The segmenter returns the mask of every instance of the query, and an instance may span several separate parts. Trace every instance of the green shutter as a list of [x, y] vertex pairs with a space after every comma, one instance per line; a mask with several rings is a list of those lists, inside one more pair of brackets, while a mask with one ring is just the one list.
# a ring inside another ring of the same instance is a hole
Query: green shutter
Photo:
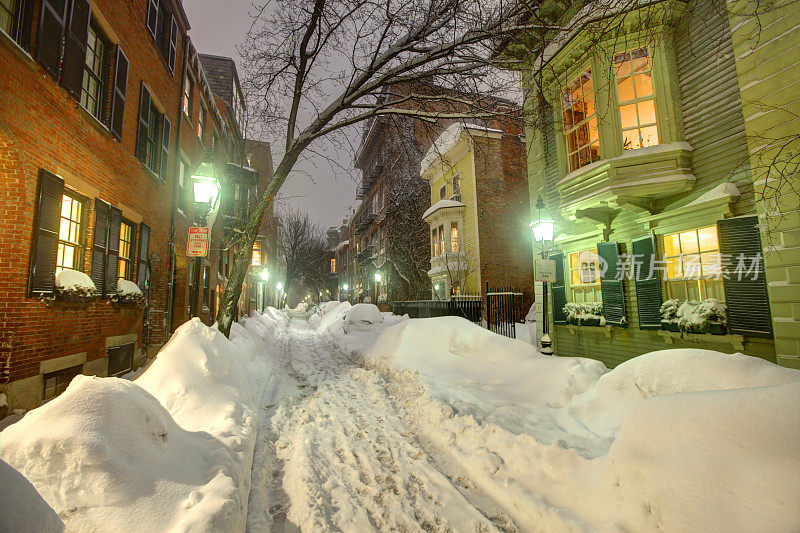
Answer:
[[119, 250], [119, 243], [122, 213], [120, 209], [111, 205], [109, 209], [108, 244], [106, 256], [106, 261], [104, 291], [104, 296], [112, 296], [117, 293]]
[[[617, 242], [597, 243], [598, 255], [601, 261], [601, 288], [603, 308], [603, 313], [607, 324], [618, 326], [627, 326], [623, 283], [622, 278], [619, 274], [619, 248]], [[602, 267], [604, 261], [606, 267], [604, 272]]]
[[660, 309], [662, 301], [661, 281], [659, 275], [659, 270], [655, 268], [656, 250], [654, 237], [650, 235], [632, 241], [632, 251], [635, 268], [634, 273], [639, 325], [640, 329], [646, 330], [661, 329], [661, 320]]
[[109, 227], [108, 229], [109, 219], [110, 205], [97, 197], [95, 200], [95, 213], [93, 231], [93, 239], [91, 260], [90, 267], [90, 276], [98, 292], [101, 296], [105, 294], [104, 288], [106, 279], [107, 254]]
[[31, 255], [28, 290], [30, 295], [38, 295], [49, 294], [54, 291], [55, 279], [55, 269], [58, 245], [59, 229], [63, 190], [63, 179], [41, 168], [37, 194], [36, 213], [34, 221], [34, 236], [31, 249]]
[[558, 253], [549, 256], [550, 259], [555, 261], [556, 269], [556, 281], [551, 285], [553, 316], [554, 324], [561, 325], [566, 325], [566, 317], [564, 311], [564, 307], [567, 302], [566, 298], [564, 268], [564, 257], [562, 253]]
[[[150, 92], [142, 80], [141, 85], [136, 144], [136, 157], [144, 163], [146, 157], [149, 132], [149, 128], [156, 126], [149, 123], [151, 100]], [[151, 161], [149, 165], [154, 166]]]
[[[727, 307], [729, 333], [753, 336], [772, 337], [772, 323], [757, 216], [747, 216], [720, 220], [717, 224], [720, 249], [723, 259], [723, 281]], [[737, 271], [741, 265], [744, 270], [741, 276]]]
[[149, 254], [150, 227], [144, 223], [140, 223], [138, 250], [137, 285], [143, 292], [148, 288], [149, 282], [149, 275], [147, 271], [148, 268]]
[[64, 39], [65, 25], [68, 0], [45, 0], [41, 2], [39, 11], [40, 15], [38, 29], [36, 56], [37, 61], [57, 80], [62, 53], [62, 44]]
[[121, 48], [117, 47], [113, 90], [112, 95], [111, 113], [110, 117], [109, 126], [110, 131], [119, 139], [121, 140], [127, 88], [128, 69], [129, 63]]
[[90, 20], [91, 6], [87, 0], [72, 0], [69, 21], [65, 31], [64, 52], [61, 74], [61, 85], [78, 100], [80, 100], [83, 77]]

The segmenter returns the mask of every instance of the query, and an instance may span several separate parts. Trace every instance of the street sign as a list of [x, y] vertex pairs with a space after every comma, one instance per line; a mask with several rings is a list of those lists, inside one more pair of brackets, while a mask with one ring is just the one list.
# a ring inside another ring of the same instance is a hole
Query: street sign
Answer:
[[556, 281], [556, 263], [554, 260], [546, 259], [535, 259], [534, 277], [535, 281], [552, 283]]
[[186, 255], [192, 257], [205, 257], [208, 255], [209, 243], [209, 234], [210, 228], [206, 227], [190, 227], [187, 242], [187, 251]]

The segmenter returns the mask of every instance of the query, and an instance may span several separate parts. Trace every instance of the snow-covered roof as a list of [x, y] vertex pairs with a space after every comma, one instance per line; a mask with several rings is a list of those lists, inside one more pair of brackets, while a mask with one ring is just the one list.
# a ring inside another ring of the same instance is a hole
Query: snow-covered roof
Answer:
[[424, 174], [431, 165], [437, 160], [443, 156], [457, 144], [464, 132], [468, 130], [475, 131], [497, 133], [503, 134], [502, 130], [490, 128], [474, 124], [455, 123], [446, 128], [431, 146], [424, 157], [420, 165], [420, 175]]
[[344, 248], [345, 247], [349, 245], [349, 240], [346, 240], [341, 242], [334, 248], [334, 252], [338, 252]]
[[740, 191], [734, 183], [725, 182], [706, 192], [688, 204], [686, 206], [693, 206], [724, 198], [734, 198], [740, 196]]
[[459, 201], [453, 200], [449, 200], [445, 199], [439, 201], [433, 205], [423, 214], [422, 218], [425, 219], [431, 215], [435, 212], [441, 209], [457, 207], [465, 207], [465, 204]]

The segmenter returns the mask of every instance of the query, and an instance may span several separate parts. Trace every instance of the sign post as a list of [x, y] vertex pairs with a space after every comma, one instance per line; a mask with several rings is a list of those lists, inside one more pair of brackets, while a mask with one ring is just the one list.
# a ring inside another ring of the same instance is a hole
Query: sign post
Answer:
[[535, 260], [534, 277], [535, 281], [546, 283], [551, 283], [556, 281], [556, 264], [554, 260], [537, 258]]
[[209, 240], [210, 228], [206, 227], [191, 227], [189, 230], [187, 244], [187, 251], [186, 255], [190, 257], [205, 257], [208, 255], [209, 245]]

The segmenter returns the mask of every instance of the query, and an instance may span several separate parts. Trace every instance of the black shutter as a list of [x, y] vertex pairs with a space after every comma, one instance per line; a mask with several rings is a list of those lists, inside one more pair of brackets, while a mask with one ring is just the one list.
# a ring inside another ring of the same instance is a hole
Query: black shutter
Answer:
[[116, 294], [117, 290], [118, 271], [119, 249], [120, 227], [122, 215], [121, 210], [113, 206], [109, 207], [109, 225], [108, 250], [106, 256], [105, 283], [105, 295], [110, 296]]
[[38, 29], [36, 59], [54, 78], [58, 79], [59, 66], [62, 50], [62, 42], [64, 37], [67, 0], [43, 0], [40, 9], [40, 17]]
[[136, 263], [137, 254], [136, 253], [137, 242], [136, 240], [137, 232], [137, 228], [135, 224], [128, 222], [131, 228], [130, 237], [130, 243], [129, 257], [130, 261], [129, 265], [129, 269], [127, 273], [126, 279], [133, 280], [134, 278], [134, 271]]
[[128, 71], [129, 61], [119, 46], [117, 50], [111, 112], [110, 131], [119, 139], [121, 139], [123, 126], [123, 121], [126, 98]]
[[42, 169], [40, 173], [37, 195], [36, 212], [34, 223], [34, 237], [31, 249], [31, 254], [28, 289], [29, 295], [39, 295], [53, 292], [55, 281], [55, 268], [58, 245], [58, 237], [63, 191], [63, 180], [56, 176]]
[[144, 293], [146, 288], [147, 278], [146, 274], [149, 257], [149, 247], [150, 227], [144, 223], [140, 224], [138, 255], [137, 284]]
[[717, 223], [720, 251], [724, 259], [723, 281], [727, 306], [728, 326], [730, 333], [750, 336], [773, 337], [771, 316], [757, 216], [748, 216], [721, 220]]
[[80, 99], [86, 53], [91, 7], [88, 0], [72, 0], [69, 22], [66, 32], [65, 46], [61, 77], [61, 83], [64, 88], [77, 99]]
[[639, 325], [640, 329], [646, 330], [661, 329], [661, 320], [660, 309], [662, 302], [661, 282], [658, 269], [655, 268], [656, 250], [654, 237], [650, 235], [632, 241], [632, 252], [635, 263], [635, 287], [636, 293]]
[[170, 138], [171, 125], [165, 114], [162, 117], [162, 133], [161, 144], [160, 167], [160, 177], [165, 180], [167, 179], [168, 162]]
[[146, 24], [147, 28], [153, 37], [154, 38], [156, 37], [156, 33], [158, 14], [159, 11], [158, 6], [158, 0], [149, 0], [147, 13]]
[[106, 276], [106, 255], [108, 242], [109, 204], [98, 198], [95, 198], [95, 213], [93, 231], [93, 239], [90, 270], [90, 276], [97, 290], [102, 295], [106, 294], [104, 288]]
[[176, 54], [177, 44], [178, 26], [174, 16], [173, 15], [171, 23], [169, 41], [168, 64], [170, 72], [174, 73]]
[[141, 85], [136, 145], [136, 157], [144, 162], [147, 149], [147, 142], [149, 131], [149, 118], [151, 103], [150, 93], [143, 81]]
[[566, 324], [566, 317], [564, 308], [567, 303], [565, 285], [564, 262], [564, 257], [562, 253], [550, 255], [549, 259], [554, 260], [556, 269], [556, 281], [551, 284], [552, 302], [552, 310], [554, 324], [558, 325], [562, 325]]
[[626, 308], [624, 298], [623, 280], [618, 278], [623, 278], [619, 272], [619, 248], [617, 242], [606, 242], [597, 244], [598, 257], [607, 265], [605, 272], [601, 272], [601, 288], [603, 308], [603, 312], [607, 325], [626, 326]]

